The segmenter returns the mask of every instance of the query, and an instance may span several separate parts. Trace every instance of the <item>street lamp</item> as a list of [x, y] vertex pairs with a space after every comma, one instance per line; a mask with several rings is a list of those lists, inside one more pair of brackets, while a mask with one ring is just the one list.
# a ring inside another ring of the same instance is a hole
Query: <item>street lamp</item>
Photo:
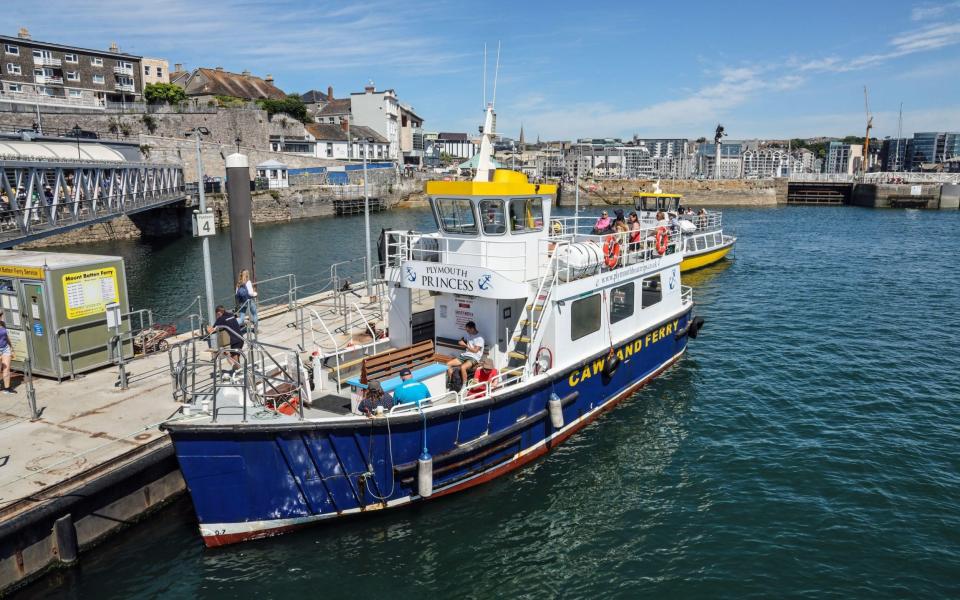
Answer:
[[242, 137], [238, 133], [235, 139], [235, 142], [237, 146], [237, 152], [239, 155], [240, 151], [240, 145], [242, 141]]
[[369, 139], [364, 138], [360, 140], [363, 145], [363, 168], [364, 190], [364, 212], [365, 234], [366, 264], [366, 291], [368, 298], [372, 296], [371, 281], [372, 270], [371, 261], [370, 219], [368, 186], [367, 179], [367, 156]]
[[[215, 319], [211, 261], [210, 257], [209, 238], [205, 235], [202, 239], [202, 245], [205, 291], [207, 301], [208, 317], [209, 321], [212, 325]], [[185, 133], [187, 137], [194, 136], [196, 140], [197, 173], [199, 204], [199, 210], [201, 214], [206, 214], [206, 208], [201, 151], [201, 137], [210, 133], [209, 129], [205, 127], [198, 127]]]
[[82, 130], [78, 124], [75, 124], [71, 131], [76, 139], [78, 154], [78, 161], [81, 160], [80, 139], [80, 135]]

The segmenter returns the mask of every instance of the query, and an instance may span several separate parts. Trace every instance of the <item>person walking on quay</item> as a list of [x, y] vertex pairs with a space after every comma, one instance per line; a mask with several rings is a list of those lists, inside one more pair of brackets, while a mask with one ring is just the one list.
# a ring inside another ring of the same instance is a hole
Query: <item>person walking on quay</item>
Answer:
[[257, 293], [251, 281], [249, 271], [245, 269], [238, 274], [235, 293], [238, 306], [238, 314], [241, 318], [242, 323], [248, 314], [252, 325], [255, 331], [258, 321], [256, 302]]
[[8, 331], [5, 326], [5, 322], [0, 318], [0, 371], [2, 371], [2, 381], [3, 387], [0, 393], [10, 394], [14, 394], [17, 392], [11, 388], [11, 363], [14, 357], [14, 353], [9, 338]]

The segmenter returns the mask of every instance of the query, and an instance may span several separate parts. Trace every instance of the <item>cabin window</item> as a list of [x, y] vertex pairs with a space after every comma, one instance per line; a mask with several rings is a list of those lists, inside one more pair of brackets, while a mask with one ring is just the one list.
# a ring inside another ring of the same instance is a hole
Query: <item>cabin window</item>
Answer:
[[615, 288], [610, 291], [610, 323], [616, 323], [634, 315], [635, 293], [635, 284], [632, 282]]
[[702, 236], [696, 238], [697, 246], [697, 250], [703, 250], [705, 247], [705, 238]]
[[720, 245], [722, 244], [722, 234], [718, 232], [714, 234], [714, 239], [715, 245], [719, 246]]
[[693, 238], [688, 238], [686, 241], [686, 251], [691, 252], [695, 250], [695, 239]]
[[574, 301], [571, 308], [571, 340], [575, 341], [600, 330], [601, 322], [601, 297], [599, 293], [592, 296]]
[[647, 308], [660, 302], [662, 298], [661, 275], [657, 274], [649, 277], [644, 278], [641, 282], [642, 295], [641, 308]]
[[510, 224], [512, 233], [525, 233], [543, 230], [543, 213], [542, 198], [530, 198], [528, 199], [515, 199], [510, 201]]
[[500, 200], [482, 200], [479, 204], [479, 211], [484, 233], [488, 235], [495, 235], [504, 234], [506, 229], [506, 224], [504, 208], [504, 201]]
[[474, 234], [478, 232], [476, 220], [471, 201], [464, 198], [442, 198], [435, 201], [436, 208], [440, 227], [445, 233]]

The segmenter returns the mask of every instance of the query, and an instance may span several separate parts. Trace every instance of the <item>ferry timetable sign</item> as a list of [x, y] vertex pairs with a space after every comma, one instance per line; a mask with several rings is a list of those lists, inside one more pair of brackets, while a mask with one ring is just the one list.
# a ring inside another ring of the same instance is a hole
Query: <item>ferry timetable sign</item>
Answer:
[[401, 287], [422, 289], [481, 297], [496, 298], [517, 298], [526, 297], [529, 291], [526, 283], [507, 279], [495, 271], [481, 267], [453, 265], [419, 261], [404, 261], [399, 269], [399, 279]]
[[84, 271], [64, 274], [62, 278], [63, 289], [67, 319], [75, 319], [97, 314], [104, 313], [107, 305], [118, 301], [119, 296], [117, 278], [117, 271], [115, 267], [106, 267]]
[[44, 269], [41, 267], [29, 267], [9, 265], [0, 265], [0, 276], [14, 277], [30, 279], [44, 279]]

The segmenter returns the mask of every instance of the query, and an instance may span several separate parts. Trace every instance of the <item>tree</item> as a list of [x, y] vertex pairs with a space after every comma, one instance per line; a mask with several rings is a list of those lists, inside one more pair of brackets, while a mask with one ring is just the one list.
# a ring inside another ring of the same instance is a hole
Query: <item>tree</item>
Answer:
[[267, 112], [269, 118], [271, 118], [276, 114], [286, 114], [304, 123], [308, 123], [312, 121], [307, 112], [306, 106], [298, 94], [287, 95], [285, 99], [266, 99], [258, 100], [257, 104]]
[[171, 83], [150, 83], [145, 85], [143, 95], [146, 101], [150, 104], [164, 104], [177, 105], [187, 100], [184, 89], [179, 86]]

